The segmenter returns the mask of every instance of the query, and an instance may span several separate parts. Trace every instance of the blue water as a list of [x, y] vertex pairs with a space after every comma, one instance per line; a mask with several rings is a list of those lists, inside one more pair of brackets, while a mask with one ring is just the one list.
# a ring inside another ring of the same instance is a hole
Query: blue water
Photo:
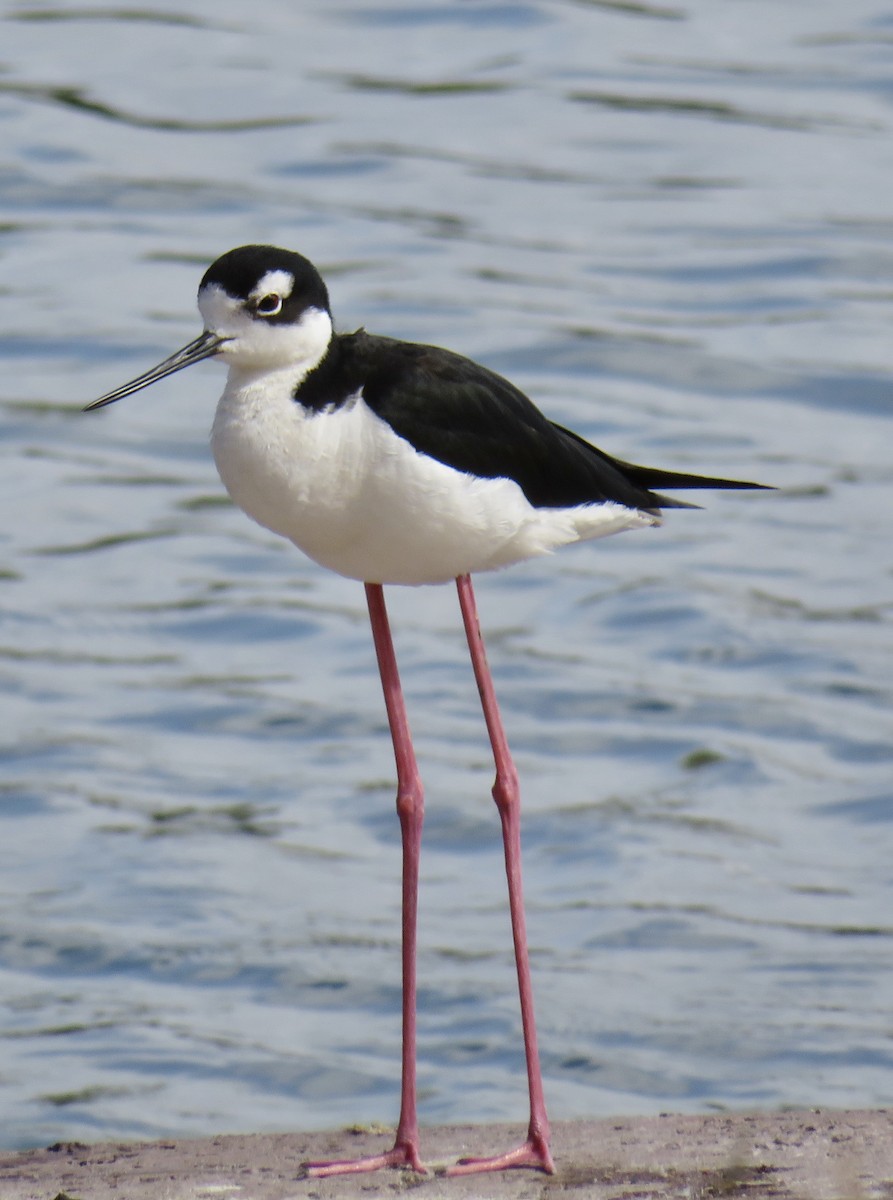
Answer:
[[[529, 919], [547, 1093], [555, 1117], [810, 1105], [893, 1104], [893, 785], [893, 552], [890, 535], [893, 411], [893, 13], [877, 0], [490, 3], [485, 0], [142, 4], [139, 8], [22, 1], [0, 17], [0, 452], [3, 458], [0, 842], [0, 1145], [395, 1120], [399, 1043], [399, 858], [390, 751], [360, 586], [326, 574], [227, 505], [206, 440], [222, 372], [201, 366], [98, 415], [79, 406], [156, 362], [198, 333], [193, 293], [207, 263], [234, 244], [270, 240], [304, 251], [326, 272], [340, 324], [446, 344], [509, 374], [551, 414], [623, 458], [777, 483], [777, 494], [706, 494], [705, 511], [478, 580], [482, 619], [522, 780]], [[423, 1121], [523, 1119], [525, 1094], [491, 768], [451, 588], [391, 591], [397, 645], [428, 795], [421, 917], [420, 1086]]]

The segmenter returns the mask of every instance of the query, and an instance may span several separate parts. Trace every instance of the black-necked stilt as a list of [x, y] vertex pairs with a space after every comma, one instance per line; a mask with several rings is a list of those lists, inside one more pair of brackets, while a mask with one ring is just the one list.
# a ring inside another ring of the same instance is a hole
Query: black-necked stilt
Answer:
[[462, 1160], [449, 1170], [457, 1174], [524, 1166], [553, 1171], [535, 1027], [521, 884], [518, 777], [508, 749], [481, 637], [470, 575], [550, 552], [560, 546], [658, 523], [661, 508], [692, 506], [659, 494], [653, 488], [754, 488], [762, 485], [640, 467], [612, 458], [573, 433], [547, 420], [526, 396], [502, 377], [448, 350], [366, 334], [335, 334], [326, 286], [314, 266], [299, 254], [269, 246], [242, 246], [223, 255], [206, 271], [197, 294], [205, 332], [158, 366], [88, 405], [89, 410], [109, 404], [193, 363], [216, 356], [230, 369], [213, 424], [212, 449], [219, 472], [232, 499], [254, 520], [289, 539], [319, 564], [364, 583], [396, 761], [397, 805], [403, 840], [403, 1038], [401, 1112], [393, 1149], [367, 1159], [307, 1164], [311, 1174], [328, 1175], [404, 1165], [422, 1173], [416, 1106], [416, 917], [423, 792], [407, 719], [381, 585], [457, 582], [460, 607], [496, 767], [495, 798], [502, 823], [530, 1100], [530, 1125], [525, 1143], [493, 1158]]

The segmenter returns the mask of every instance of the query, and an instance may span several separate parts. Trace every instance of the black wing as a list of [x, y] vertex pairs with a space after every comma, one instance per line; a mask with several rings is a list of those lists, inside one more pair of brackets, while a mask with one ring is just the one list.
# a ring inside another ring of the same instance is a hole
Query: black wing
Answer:
[[521, 391], [499, 375], [463, 357], [439, 348], [373, 336], [361, 332], [338, 339], [337, 362], [331, 367], [353, 392], [360, 387], [366, 404], [419, 451], [459, 471], [487, 478], [514, 479], [534, 507], [567, 507], [612, 500], [633, 508], [692, 507], [652, 491], [652, 487], [756, 488], [762, 485], [689, 475], [636, 466], [612, 458], [577, 435], [549, 421]]
[[[686, 489], [758, 490], [773, 490], [772, 486], [752, 482], [694, 474], [632, 464], [610, 456], [572, 431], [560, 426], [556, 426], [566, 437], [576, 440], [589, 451], [609, 462], [630, 481], [648, 490], [655, 488]], [[699, 507], [653, 493], [660, 502], [659, 507]]]

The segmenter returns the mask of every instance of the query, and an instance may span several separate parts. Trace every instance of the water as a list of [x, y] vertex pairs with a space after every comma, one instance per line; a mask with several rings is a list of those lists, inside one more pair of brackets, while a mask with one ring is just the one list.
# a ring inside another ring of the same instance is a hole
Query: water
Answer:
[[[3, 523], [0, 867], [0, 1143], [15, 1147], [67, 1139], [292, 1128], [395, 1118], [398, 1062], [398, 848], [389, 747], [360, 586], [327, 575], [224, 503], [205, 440], [222, 374], [203, 366], [98, 415], [79, 406], [170, 353], [198, 332], [193, 293], [206, 263], [233, 245], [266, 239], [302, 250], [325, 270], [340, 324], [450, 345], [509, 374], [555, 417], [625, 458], [778, 483], [778, 494], [708, 494], [705, 511], [478, 580], [483, 623], [522, 779], [529, 918], [547, 1090], [555, 1117], [809, 1105], [893, 1104], [890, 886], [893, 744], [890, 524], [893, 278], [893, 17], [877, 0], [749, 3], [417, 2], [214, 4], [45, 7], [27, 0], [4, 10], [0, 83]], [[421, 1119], [524, 1119], [524, 1085], [490, 763], [451, 588], [391, 591], [392, 617], [428, 794], [421, 925]]]

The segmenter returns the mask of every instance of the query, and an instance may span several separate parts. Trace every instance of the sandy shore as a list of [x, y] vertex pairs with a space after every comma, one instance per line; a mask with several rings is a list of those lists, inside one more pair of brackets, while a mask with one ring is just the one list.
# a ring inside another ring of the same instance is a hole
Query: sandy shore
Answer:
[[463, 1154], [481, 1154], [505, 1148], [524, 1131], [502, 1126], [443, 1127], [424, 1130], [422, 1151], [432, 1172], [426, 1178], [399, 1171], [323, 1180], [302, 1178], [301, 1164], [306, 1158], [356, 1155], [387, 1148], [387, 1133], [350, 1131], [298, 1134], [229, 1135], [200, 1140], [88, 1145], [65, 1143], [46, 1149], [0, 1153], [0, 1200], [208, 1200], [231, 1197], [238, 1200], [391, 1196], [410, 1188], [425, 1197], [542, 1198], [564, 1194], [608, 1200], [727, 1197], [794, 1198], [798, 1200], [864, 1200], [893, 1197], [893, 1111], [819, 1111], [780, 1113], [658, 1117], [558, 1123], [554, 1130], [555, 1177], [524, 1170], [489, 1176], [445, 1178], [436, 1171]]

